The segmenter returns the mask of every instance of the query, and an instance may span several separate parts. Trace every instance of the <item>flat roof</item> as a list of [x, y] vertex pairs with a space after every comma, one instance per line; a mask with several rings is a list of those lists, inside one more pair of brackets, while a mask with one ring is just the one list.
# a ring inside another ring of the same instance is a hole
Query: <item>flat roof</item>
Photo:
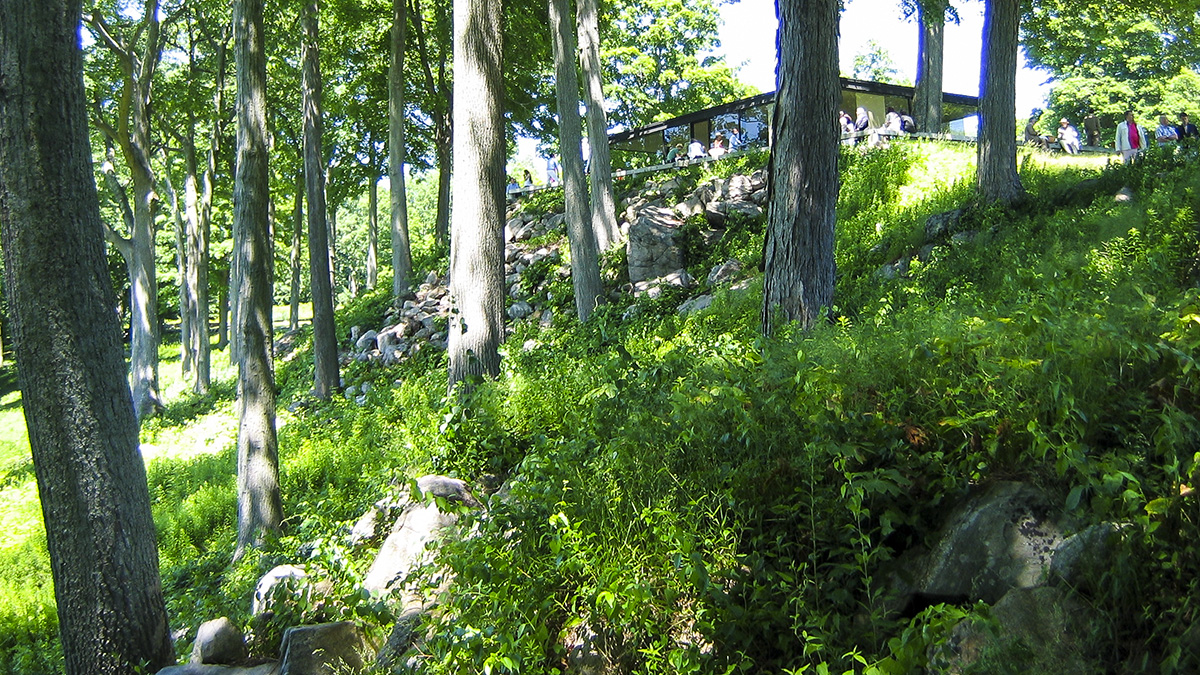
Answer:
[[[660, 133], [669, 128], [687, 125], [719, 116], [773, 103], [776, 93], [773, 91], [715, 106], [677, 117], [628, 130], [609, 134], [609, 143], [623, 142], [655, 133]], [[844, 78], [839, 78], [842, 91], [904, 97], [913, 97], [915, 87]], [[978, 97], [943, 92], [943, 102], [954, 104], [978, 107], [979, 103]]]

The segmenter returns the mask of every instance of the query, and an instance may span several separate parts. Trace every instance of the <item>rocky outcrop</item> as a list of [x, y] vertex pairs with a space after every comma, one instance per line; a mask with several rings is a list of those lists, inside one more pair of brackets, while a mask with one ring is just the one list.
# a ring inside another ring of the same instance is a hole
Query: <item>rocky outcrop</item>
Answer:
[[227, 616], [203, 623], [198, 629], [190, 659], [191, 663], [231, 665], [244, 662], [248, 657], [244, 634]]
[[280, 675], [331, 675], [335, 673], [359, 673], [374, 657], [374, 650], [369, 647], [357, 625], [351, 622], [338, 622], [308, 626], [299, 626], [288, 629], [284, 634], [281, 647]]

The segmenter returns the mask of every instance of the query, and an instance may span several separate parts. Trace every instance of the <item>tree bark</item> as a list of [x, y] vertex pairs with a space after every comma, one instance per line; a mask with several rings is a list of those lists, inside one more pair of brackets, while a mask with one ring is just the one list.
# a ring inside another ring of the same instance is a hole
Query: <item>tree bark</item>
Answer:
[[293, 216], [293, 227], [289, 265], [290, 271], [290, 298], [289, 331], [295, 331], [299, 329], [299, 311], [301, 294], [302, 254], [302, 242], [304, 223], [304, 216], [303, 203], [305, 192], [304, 172], [302, 170], [297, 173], [295, 189], [295, 196]]
[[177, 280], [179, 290], [180, 339], [181, 372], [186, 375], [192, 372], [194, 365], [194, 355], [192, 351], [191, 326], [193, 311], [193, 301], [187, 281], [188, 256], [187, 239], [188, 229], [179, 201], [179, 197], [172, 178], [173, 162], [168, 157], [166, 170], [162, 174], [164, 186], [167, 192], [170, 203], [172, 219], [175, 225], [176, 262]]
[[[556, 94], [559, 122], [560, 153], [564, 177], [565, 208], [576, 310], [580, 321], [586, 321], [600, 301], [601, 289], [597, 249], [597, 236], [592, 223], [582, 157], [579, 112], [579, 91], [576, 73], [576, 52], [574, 24], [570, 20], [570, 0], [549, 0], [549, 15], [556, 74]], [[603, 144], [607, 148], [607, 138]]]
[[763, 332], [769, 336], [782, 322], [797, 321], [806, 329], [817, 321], [822, 310], [832, 305], [835, 276], [834, 246], [835, 210], [839, 186], [837, 113], [840, 97], [837, 63], [838, 3], [834, 0], [777, 0], [776, 6], [779, 15], [777, 85], [770, 173], [770, 205], [764, 248]]
[[275, 423], [276, 400], [271, 352], [272, 322], [271, 271], [273, 260], [268, 213], [269, 176], [268, 171], [268, 133], [266, 115], [266, 63], [263, 14], [264, 0], [235, 0], [233, 6], [238, 103], [237, 156], [234, 192], [235, 256], [240, 262], [242, 300], [238, 314], [239, 327], [234, 337], [240, 343], [238, 369], [238, 533], [235, 561], [250, 547], [260, 547], [268, 534], [279, 532], [282, 525], [282, 508], [278, 475], [278, 447]]
[[0, 2], [0, 208], [8, 302], [29, 439], [46, 530], [66, 674], [71, 675], [123, 675], [144, 667], [151, 673], [175, 662], [159, 575], [155, 531], [138, 438], [138, 423], [125, 373], [123, 347], [107, 265], [87, 127], [79, 35], [80, 0], [40, 0], [36, 2]]
[[585, 88], [587, 99], [586, 118], [590, 152], [590, 175], [592, 222], [598, 249], [601, 253], [612, 247], [620, 238], [616, 215], [608, 134], [607, 116], [604, 107], [604, 95], [602, 85], [597, 0], [578, 0], [578, 29], [582, 70], [586, 81]]
[[937, 10], [929, 10], [923, 2], [917, 2], [917, 9], [919, 28], [918, 61], [912, 115], [920, 131], [937, 133], [941, 131], [944, 47], [945, 9], [939, 0]]
[[458, 382], [477, 376], [499, 375], [499, 345], [504, 335], [503, 244], [504, 165], [506, 152], [503, 123], [502, 32], [500, 3], [489, 0], [454, 0], [454, 117], [466, 132], [454, 134], [454, 204], [450, 264], [449, 387], [452, 392]]
[[326, 180], [322, 157], [323, 120], [322, 115], [322, 86], [319, 65], [319, 33], [318, 22], [319, 0], [306, 0], [303, 11], [303, 112], [304, 160], [307, 192], [310, 280], [313, 310], [314, 356], [314, 395], [325, 400], [340, 387], [340, 378], [334, 317], [330, 259], [331, 228], [327, 228], [325, 194]]
[[980, 126], [977, 147], [977, 190], [982, 201], [1011, 204], [1020, 200], [1025, 193], [1017, 172], [1015, 123], [1016, 79], [1020, 9], [1018, 0], [986, 0], [983, 34], [983, 49], [980, 88]]
[[[388, 129], [389, 127], [388, 156], [390, 185], [391, 233], [393, 280], [393, 301], [398, 307], [402, 297], [408, 293], [412, 272], [411, 246], [409, 234], [404, 166], [405, 154], [405, 128], [404, 57], [407, 34], [406, 0], [392, 0], [393, 18], [390, 40]], [[374, 288], [374, 279], [368, 278], [368, 287]]]

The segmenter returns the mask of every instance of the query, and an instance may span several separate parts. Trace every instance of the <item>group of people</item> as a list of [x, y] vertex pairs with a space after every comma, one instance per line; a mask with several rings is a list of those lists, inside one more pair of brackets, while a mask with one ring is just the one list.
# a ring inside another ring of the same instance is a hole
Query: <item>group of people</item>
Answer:
[[[1147, 148], [1150, 142], [1150, 135], [1146, 128], [1138, 125], [1135, 120], [1133, 112], [1130, 110], [1125, 112], [1125, 119], [1117, 125], [1116, 136], [1116, 148], [1125, 161], [1130, 161]], [[1190, 138], [1200, 138], [1200, 133], [1195, 125], [1190, 122], [1189, 115], [1185, 112], [1180, 112], [1177, 124], [1172, 124], [1166, 115], [1159, 115], [1159, 123], [1153, 133], [1154, 142], [1160, 147], [1167, 147]]]
[[[1157, 127], [1151, 132], [1145, 127], [1137, 124], [1132, 110], [1126, 110], [1123, 121], [1117, 124], [1115, 136], [1115, 147], [1125, 161], [1129, 161], [1145, 150], [1152, 142], [1163, 148], [1188, 138], [1200, 138], [1196, 125], [1192, 124], [1186, 111], [1179, 114], [1177, 123], [1172, 123], [1166, 115], [1160, 115]], [[1052, 143], [1057, 142], [1062, 150], [1069, 154], [1078, 154], [1081, 149], [1079, 132], [1067, 118], [1060, 119], [1056, 136], [1039, 134], [1035, 127], [1042, 113], [1036, 109], [1026, 125], [1024, 135], [1026, 143], [1048, 149]], [[1094, 113], [1088, 115], [1084, 121], [1088, 145], [1099, 145], [1099, 122]]]
[[[851, 135], [850, 143], [857, 139], [857, 135], [872, 129], [872, 121], [868, 110], [861, 106], [856, 109], [856, 117], [854, 118], [844, 111], [839, 111], [839, 128], [842, 133]], [[906, 111], [888, 107], [881, 130], [895, 134], [916, 132], [917, 128], [914, 118]]]
[[685, 151], [683, 143], [677, 143], [667, 148], [665, 159], [666, 163], [709, 157], [716, 159], [729, 153], [743, 148], [745, 143], [737, 126], [731, 123], [727, 128], [716, 133], [710, 146], [706, 148], [703, 142], [695, 138], [691, 139]]

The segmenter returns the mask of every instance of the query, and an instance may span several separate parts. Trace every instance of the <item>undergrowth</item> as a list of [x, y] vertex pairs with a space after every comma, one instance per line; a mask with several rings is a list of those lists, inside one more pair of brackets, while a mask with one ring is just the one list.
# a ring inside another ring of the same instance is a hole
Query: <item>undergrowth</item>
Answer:
[[[1090, 655], [1099, 670], [1185, 672], [1197, 665], [1186, 638], [1195, 621], [1200, 551], [1195, 500], [1187, 497], [1199, 448], [1200, 294], [1196, 289], [1199, 176], [1193, 160], [1155, 152], [1133, 167], [1027, 160], [1021, 166], [1029, 200], [1013, 209], [974, 205], [972, 149], [917, 142], [869, 152], [844, 149], [838, 215], [836, 312], [809, 333], [786, 329], [769, 341], [759, 336], [762, 221], [734, 219], [711, 248], [690, 243], [695, 276], [732, 257], [747, 265], [748, 289], [715, 289], [711, 308], [681, 317], [682, 292], [606, 304], [585, 325], [566, 315], [551, 329], [517, 321], [503, 349], [503, 373], [462, 400], [445, 397], [445, 357], [431, 352], [395, 368], [354, 362], [342, 371], [347, 383], [372, 385], [364, 400], [313, 401], [306, 338], [278, 369], [281, 410], [280, 455], [287, 532], [233, 567], [235, 458], [228, 439], [217, 434], [208, 452], [151, 460], [148, 471], [172, 627], [186, 629], [176, 648], [185, 655], [199, 623], [225, 614], [254, 632], [257, 653], [269, 655], [284, 627], [299, 621], [355, 619], [381, 639], [391, 626], [391, 607], [357, 590], [372, 554], [344, 544], [347, 528], [371, 504], [430, 471], [505, 488], [486, 496], [486, 515], [464, 513], [459, 536], [442, 543], [436, 559], [455, 579], [409, 664], [424, 673], [561, 673], [569, 667], [568, 641], [586, 639], [622, 673], [918, 672], [959, 619], [987, 614], [980, 606], [936, 606], [908, 618], [896, 613], [886, 575], [888, 561], [929, 539], [945, 510], [975, 485], [1009, 479], [1029, 480], [1057, 497], [1069, 521], [1126, 523], [1120, 561], [1082, 595], [1105, 618], [1094, 627]], [[42, 534], [32, 532], [0, 548], [0, 669], [54, 673], [62, 666], [47, 645], [56, 629]], [[330, 581], [335, 602], [301, 607], [266, 624], [250, 626], [249, 601], [258, 576], [280, 563], [299, 564]], [[164, 446], [189, 412], [220, 412], [233, 394], [226, 384], [149, 428]], [[339, 312], [339, 336], [355, 325], [378, 328], [388, 304], [382, 290]], [[959, 233], [922, 252], [926, 219], [960, 208]], [[679, 171], [680, 181], [708, 179], [719, 163]], [[4, 465], [5, 490], [32, 484]], [[621, 284], [618, 254], [610, 254], [609, 291]], [[997, 672], [1017, 666], [1014, 656], [996, 655]], [[902, 274], [880, 273], [901, 258], [910, 261]], [[766, 163], [759, 157], [744, 159], [746, 173]], [[32, 516], [4, 514], [4, 527]], [[1134, 199], [1112, 199], [1126, 185]], [[429, 585], [444, 577], [431, 566]]]

